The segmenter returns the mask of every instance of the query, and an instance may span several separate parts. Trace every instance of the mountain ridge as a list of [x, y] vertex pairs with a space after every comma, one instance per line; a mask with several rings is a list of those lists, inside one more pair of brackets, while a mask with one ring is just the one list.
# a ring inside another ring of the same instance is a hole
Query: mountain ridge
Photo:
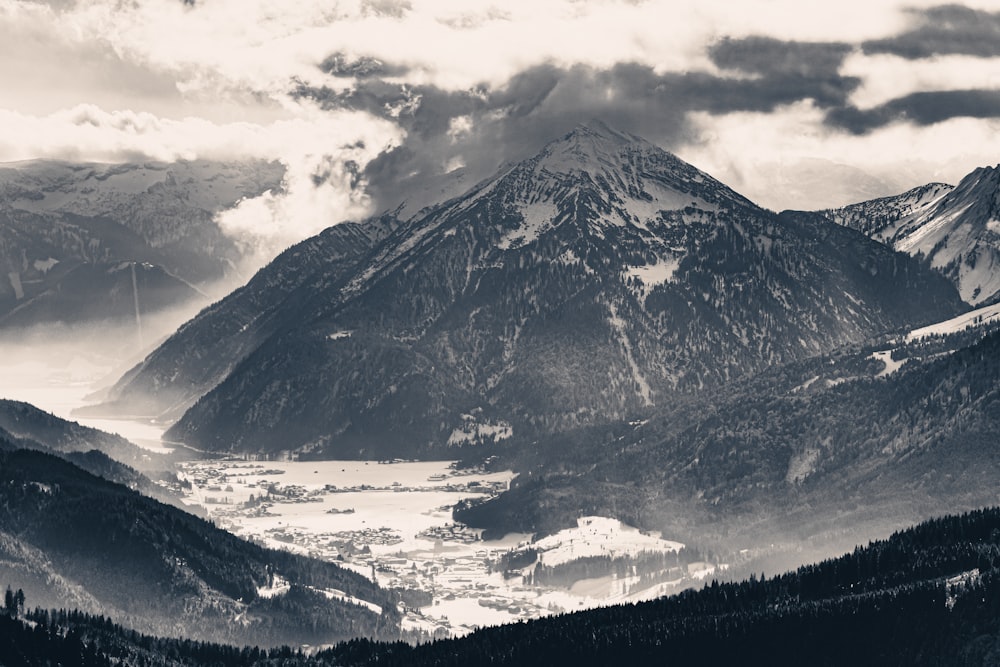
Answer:
[[[216, 214], [242, 200], [280, 187], [284, 168], [275, 163], [194, 161], [102, 164], [38, 160], [0, 165], [0, 329], [11, 331], [36, 330], [45, 333], [57, 326], [84, 324], [100, 326], [129, 324], [136, 311], [166, 313], [203, 301], [236, 278], [243, 253], [235, 241], [224, 234], [215, 221]], [[129, 262], [140, 274], [135, 282], [116, 268]]]
[[[580, 513], [612, 516], [631, 524], [684, 539], [716, 540], [721, 544], [785, 544], [793, 550], [801, 543], [896, 529], [940, 511], [963, 511], [993, 501], [1000, 462], [994, 444], [999, 429], [1000, 333], [995, 322], [966, 331], [909, 342], [896, 339], [789, 364], [728, 385], [709, 398], [693, 399], [645, 412], [641, 419], [604, 428], [566, 433], [546, 444], [549, 451], [512, 452], [504, 463], [521, 472], [509, 491], [486, 503], [458, 508], [455, 519], [499, 534], [510, 532], [553, 531], [570, 524]], [[561, 459], [559, 449], [572, 440], [583, 454], [576, 460]]]
[[963, 299], [972, 305], [985, 305], [1000, 297], [1000, 165], [977, 168], [968, 174], [954, 187], [941, 184], [929, 184], [894, 197], [883, 198], [820, 212], [836, 222], [858, 229], [896, 249], [918, 257], [928, 266], [948, 277], [958, 288]]
[[[0, 452], [0, 573], [7, 580], [31, 578], [23, 585], [28, 596], [47, 606], [65, 607], [68, 591], [96, 602], [103, 613], [108, 613], [146, 632], [205, 640], [274, 645], [292, 643], [315, 643], [364, 635], [378, 635], [380, 627], [394, 637], [399, 637], [397, 594], [380, 588], [363, 576], [332, 564], [246, 542], [202, 519], [85, 472], [73, 464], [46, 453], [21, 449]], [[270, 594], [266, 590], [279, 578], [292, 585], [287, 593]], [[324, 596], [326, 589], [337, 590], [341, 597], [369, 602], [374, 608]], [[303, 624], [303, 616], [314, 620]]]
[[[643, 140], [594, 124], [579, 127], [545, 146], [535, 157], [508, 167], [460, 196], [421, 211], [331, 273], [298, 271], [290, 254], [263, 270], [269, 274], [297, 273], [297, 288], [275, 289], [284, 321], [253, 348], [227, 359], [225, 376], [209, 390], [186, 394], [189, 408], [166, 436], [202, 448], [269, 455], [281, 452], [322, 456], [454, 456], [447, 444], [470, 415], [479, 415], [485, 431], [531, 435], [624, 417], [680, 392], [699, 391], [737, 376], [908, 324], [951, 316], [964, 308], [946, 282], [858, 233], [822, 220], [781, 217], [761, 209], [708, 175]], [[186, 352], [167, 344], [126, 377], [114, 391], [186, 391], [192, 377], [175, 371]], [[204, 316], [181, 329], [210, 347], [217, 338]], [[216, 312], [239, 308], [230, 298], [212, 307]]]
[[655, 601], [583, 611], [499, 627], [482, 628], [464, 637], [411, 646], [400, 642], [347, 641], [309, 654], [286, 648], [273, 651], [167, 640], [139, 635], [104, 618], [77, 613], [29, 612], [24, 618], [0, 613], [0, 649], [32, 667], [73, 656], [81, 664], [101, 666], [114, 660], [168, 666], [268, 666], [279, 662], [286, 667], [362, 667], [366, 665], [450, 665], [655, 664], [730, 665], [738, 663], [788, 665], [812, 664], [851, 665], [991, 665], [1000, 651], [997, 542], [1000, 511], [991, 507], [958, 516], [940, 517], [854, 549], [846, 554], [770, 577], [754, 572]]

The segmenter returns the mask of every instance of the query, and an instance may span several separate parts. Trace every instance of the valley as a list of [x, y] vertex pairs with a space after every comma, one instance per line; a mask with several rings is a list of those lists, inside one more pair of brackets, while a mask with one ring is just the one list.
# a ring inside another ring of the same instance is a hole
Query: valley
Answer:
[[[637, 530], [610, 518], [584, 517], [577, 528], [566, 529], [533, 542], [531, 533], [511, 533], [501, 539], [482, 539], [482, 531], [454, 521], [453, 507], [462, 501], [489, 499], [508, 489], [513, 471], [487, 471], [480, 466], [461, 470], [454, 461], [261, 461], [211, 458], [177, 463], [177, 483], [168, 486], [185, 504], [229, 532], [262, 545], [332, 562], [365, 576], [382, 587], [409, 590], [416, 604], [405, 607], [400, 629], [430, 637], [461, 636], [481, 627], [613, 604], [650, 599], [697, 584], [716, 571], [716, 564], [696, 561], [680, 563], [677, 552], [685, 545]], [[174, 451], [159, 440], [164, 428], [148, 420], [78, 417], [73, 414], [107, 370], [82, 357], [70, 366], [72, 375], [39, 362], [19, 364], [18, 372], [6, 376], [0, 390], [4, 396], [33, 402], [61, 417], [123, 436], [151, 452]], [[591, 573], [572, 573], [549, 583], [531, 580], [536, 560], [509, 567], [510, 555], [536, 549], [538, 565], [567, 567], [599, 556], [619, 558], [619, 568], [599, 563]], [[653, 554], [673, 556], [638, 575], [621, 569], [625, 559], [649, 560]], [[288, 584], [279, 580], [270, 588], [258, 590], [263, 597], [288, 593]]]
[[402, 217], [402, 207], [362, 221], [338, 224], [285, 250], [248, 282], [152, 343], [142, 337], [141, 320], [89, 334], [106, 339], [100, 349], [62, 334], [2, 342], [8, 365], [0, 386], [0, 455], [6, 463], [0, 531], [0, 572], [24, 579], [33, 598], [126, 616], [141, 630], [215, 641], [324, 646], [357, 636], [410, 643], [469, 636], [488, 626], [511, 626], [579, 611], [627, 605], [803, 565], [943, 512], [965, 512], [997, 501], [1000, 305], [963, 298], [955, 278], [872, 237], [870, 209], [897, 218], [948, 200], [946, 187], [861, 204], [844, 212], [768, 211], [684, 161], [637, 136], [593, 120], [546, 144], [534, 157], [506, 167], [460, 196]]
[[87, 397], [100, 389], [117, 367], [114, 359], [88, 351], [84, 346], [41, 344], [19, 344], [4, 340], [0, 345], [0, 354], [12, 360], [5, 364], [4, 372], [0, 377], [0, 398], [14, 399], [29, 403], [58, 417], [120, 436], [145, 449], [161, 453], [172, 451], [160, 439], [166, 427], [150, 419], [77, 416], [74, 411], [88, 403]]
[[0, 154], [0, 647], [0, 667], [604, 667], [608, 665], [1000, 667], [1000, 0], [846, 2], [562, 0], [513, 3], [392, 0], [292, 3], [215, 0], [0, 0]]
[[466, 634], [476, 628], [610, 604], [651, 598], [691, 585], [712, 574], [716, 566], [706, 563], [674, 564], [644, 576], [604, 574], [549, 584], [531, 582], [532, 559], [517, 567], [503, 567], [511, 555], [537, 549], [539, 564], [564, 566], [598, 556], [622, 558], [668, 554], [675, 555], [684, 546], [601, 517], [581, 517], [579, 526], [533, 542], [530, 534], [511, 533], [499, 540], [483, 540], [480, 531], [454, 522], [452, 508], [464, 499], [490, 497], [507, 489], [512, 472], [486, 472], [481, 469], [463, 470], [448, 462], [278, 461], [214, 460], [182, 464], [179, 476], [185, 502], [200, 505], [219, 526], [271, 548], [282, 548], [333, 562], [373, 579], [382, 586], [418, 592], [424, 604], [406, 608], [402, 628], [441, 637]]

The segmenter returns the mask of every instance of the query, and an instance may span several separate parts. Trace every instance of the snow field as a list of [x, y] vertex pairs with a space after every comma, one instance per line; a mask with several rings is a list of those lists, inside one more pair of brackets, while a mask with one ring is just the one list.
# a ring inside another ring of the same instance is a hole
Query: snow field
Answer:
[[904, 342], [912, 342], [931, 335], [944, 335], [959, 332], [969, 327], [990, 323], [1000, 320], [1000, 303], [973, 310], [951, 319], [914, 330], [908, 333], [904, 338]]
[[531, 546], [540, 552], [540, 562], [547, 566], [553, 566], [582, 558], [598, 556], [620, 557], [637, 555], [643, 552], [674, 552], [684, 547], [681, 543], [665, 540], [657, 535], [646, 534], [615, 519], [596, 516], [579, 518], [577, 528], [563, 530], [534, 542]]
[[[424, 590], [432, 595], [431, 605], [405, 611], [404, 628], [418, 629], [436, 636], [465, 634], [479, 627], [619, 602], [649, 599], [713, 571], [712, 565], [674, 581], [659, 583], [644, 590], [631, 590], [639, 584], [639, 577], [602, 577], [578, 582], [570, 590], [526, 585], [518, 572], [507, 576], [494, 568], [504, 553], [530, 544], [541, 551], [541, 562], [549, 566], [596, 555], [621, 556], [653, 551], [677, 551], [682, 545], [602, 517], [581, 518], [576, 528], [561, 531], [531, 544], [531, 535], [512, 534], [495, 541], [481, 541], [477, 532], [452, 521], [452, 508], [459, 500], [483, 495], [474, 490], [491, 484], [504, 489], [513, 477], [511, 472], [462, 474], [452, 470], [448, 462], [399, 462], [385, 464], [357, 461], [295, 462], [205, 461], [184, 464], [182, 475], [193, 484], [185, 501], [205, 507], [220, 526], [268, 545], [331, 560], [387, 586]], [[269, 596], [283, 593], [280, 578], [261, 593]], [[265, 497], [264, 505], [243, 505], [252, 495]], [[348, 553], [338, 548], [350, 542]]]

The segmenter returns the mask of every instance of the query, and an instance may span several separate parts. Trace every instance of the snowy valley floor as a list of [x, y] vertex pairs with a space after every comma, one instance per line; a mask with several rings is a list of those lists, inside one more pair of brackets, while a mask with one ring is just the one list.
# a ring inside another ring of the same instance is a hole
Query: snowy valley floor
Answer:
[[[684, 546], [601, 517], [584, 517], [577, 527], [531, 542], [531, 535], [511, 534], [501, 540], [483, 541], [479, 532], [452, 521], [452, 507], [461, 500], [504, 491], [513, 476], [510, 472], [457, 471], [447, 462], [262, 462], [226, 460], [193, 462], [182, 466], [184, 502], [202, 506], [221, 527], [271, 547], [290, 549], [319, 558], [333, 560], [374, 579], [382, 585], [423, 591], [430, 604], [406, 611], [405, 627], [440, 636], [464, 634], [479, 627], [609, 604], [652, 598], [698, 582], [715, 570], [711, 564], [695, 563], [662, 571], [658, 577], [602, 575], [556, 586], [533, 583], [526, 576], [531, 566], [501, 571], [500, 560], [507, 552], [534, 549], [539, 564], [554, 568], [582, 558], [633, 556], [675, 552]], [[263, 594], [281, 594], [281, 581]]]

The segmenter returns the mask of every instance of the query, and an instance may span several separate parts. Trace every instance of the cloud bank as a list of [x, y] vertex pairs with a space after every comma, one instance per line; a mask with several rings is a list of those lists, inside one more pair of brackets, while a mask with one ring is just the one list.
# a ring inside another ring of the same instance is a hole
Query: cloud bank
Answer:
[[[829, 196], [846, 197], [933, 180], [958, 180], [967, 168], [998, 161], [1000, 15], [988, 0], [946, 5], [929, 0], [844, 1], [819, 5], [794, 1], [513, 0], [500, 4], [462, 0], [308, 0], [291, 4], [273, 0], [69, 0], [56, 3], [0, 0], [1, 58], [18, 66], [0, 71], [0, 160], [52, 157], [95, 160], [280, 158], [289, 173], [282, 189], [243, 203], [218, 218], [223, 229], [246, 242], [261, 262], [281, 248], [340, 220], [361, 217], [407, 200], [414, 207], [468, 186], [508, 161], [525, 157], [578, 122], [597, 117], [659, 143], [773, 208], [810, 198], [817, 207], [845, 203]], [[832, 187], [813, 175], [821, 164], [831, 164]]]

